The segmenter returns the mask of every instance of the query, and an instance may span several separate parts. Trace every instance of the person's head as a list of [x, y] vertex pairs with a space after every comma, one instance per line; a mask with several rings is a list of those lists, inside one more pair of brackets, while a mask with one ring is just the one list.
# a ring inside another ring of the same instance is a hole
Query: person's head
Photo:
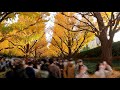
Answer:
[[24, 67], [25, 66], [21, 63], [20, 62], [17, 66], [16, 64], [16, 68], [19, 69], [23, 69]]
[[66, 65], [67, 67], [68, 61], [66, 58], [63, 63], [65, 67]]
[[68, 62], [67, 58], [66, 60], [65, 58], [64, 62]]
[[57, 61], [57, 58], [53, 58], [54, 61]]
[[46, 64], [50, 64], [48, 60], [46, 63]]
[[104, 63], [102, 64], [107, 65], [107, 62], [105, 61], [102, 62]]
[[70, 62], [72, 65], [72, 60], [70, 59], [69, 58], [67, 62], [69, 66]]
[[56, 64], [57, 64], [57, 60], [53, 60], [53, 63]]
[[96, 66], [96, 71], [98, 71], [103, 64], [104, 63], [99, 62]]
[[5, 58], [3, 58], [3, 61], [5, 61]]
[[41, 59], [42, 63], [46, 64], [45, 63], [48, 61], [45, 59]]
[[51, 57], [49, 60], [50, 65], [51, 64], [53, 63], [53, 59]]
[[37, 69], [37, 63], [34, 63], [33, 66], [33, 68]]
[[61, 64], [64, 62], [61, 60], [58, 62]]
[[59, 56], [58, 61], [62, 59], [60, 58]]
[[28, 62], [28, 66], [33, 66], [33, 63], [32, 62]]
[[23, 63], [21, 64], [26, 64], [25, 60], [20, 61]]
[[72, 61], [71, 57], [69, 60], [68, 58], [68, 63], [72, 62]]
[[79, 65], [79, 72], [86, 71], [86, 69], [84, 65]]
[[73, 58], [70, 58], [69, 61], [73, 61]]
[[78, 62], [79, 65], [83, 65], [83, 60], [81, 59], [79, 59]]
[[44, 64], [44, 61], [39, 62], [42, 64]]

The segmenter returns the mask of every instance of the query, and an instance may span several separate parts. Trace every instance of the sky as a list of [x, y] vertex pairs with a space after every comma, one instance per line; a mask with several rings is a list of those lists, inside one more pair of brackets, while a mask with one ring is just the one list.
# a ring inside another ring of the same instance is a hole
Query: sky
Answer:
[[54, 24], [55, 18], [54, 17], [56, 14], [56, 12], [49, 12], [50, 14], [50, 16], [48, 16], [44, 19], [49, 20], [49, 21], [45, 23], [46, 25], [45, 27], [46, 39], [48, 43], [47, 48], [49, 48], [50, 43], [52, 39], [53, 31]]
[[13, 19], [8, 18], [8, 20], [4, 22], [7, 24], [4, 26], [9, 26], [10, 24], [15, 23], [18, 21], [19, 17], [18, 18], [19, 14], [16, 14], [15, 18]]
[[115, 42], [120, 41], [120, 31], [116, 33], [113, 40]]

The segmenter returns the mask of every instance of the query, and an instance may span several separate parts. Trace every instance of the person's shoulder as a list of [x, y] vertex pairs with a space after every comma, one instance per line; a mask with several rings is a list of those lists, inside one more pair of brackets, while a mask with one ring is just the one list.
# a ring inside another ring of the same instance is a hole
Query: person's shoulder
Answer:
[[30, 68], [28, 67], [24, 68], [26, 69]]
[[32, 67], [28, 67], [24, 68], [27, 70], [34, 69]]
[[47, 66], [50, 68], [54, 66], [52, 65]]
[[42, 70], [39, 72], [42, 74], [45, 72]]

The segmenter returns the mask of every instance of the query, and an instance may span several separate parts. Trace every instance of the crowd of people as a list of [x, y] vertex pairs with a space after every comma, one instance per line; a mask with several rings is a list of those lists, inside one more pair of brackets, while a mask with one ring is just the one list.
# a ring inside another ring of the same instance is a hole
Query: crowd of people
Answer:
[[5, 60], [5, 58], [1, 58], [0, 61], [0, 72], [4, 72], [5, 71], [10, 67], [11, 67], [10, 62], [9, 60]]
[[[12, 61], [3, 59], [0, 60], [0, 72], [7, 71], [5, 70], [10, 69], [6, 72], [5, 77], [8, 78], [90, 78], [90, 76], [88, 72], [88, 68], [84, 63], [82, 59], [77, 59], [79, 60], [75, 61], [71, 58], [69, 59], [63, 59], [52, 58], [48, 59], [34, 60], [30, 60], [26, 62], [25, 60], [16, 60]], [[112, 68], [109, 64], [108, 65], [106, 61], [104, 61], [102, 62], [97, 65], [95, 73], [94, 73], [97, 78], [105, 78], [109, 77], [112, 73]]]

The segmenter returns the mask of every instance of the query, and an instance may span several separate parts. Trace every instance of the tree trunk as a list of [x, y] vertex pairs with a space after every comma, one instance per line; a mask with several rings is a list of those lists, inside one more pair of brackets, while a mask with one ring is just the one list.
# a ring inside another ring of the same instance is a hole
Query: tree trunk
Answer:
[[71, 47], [71, 36], [70, 38], [71, 34], [69, 30], [68, 33], [68, 59], [72, 58], [72, 54]]
[[26, 52], [25, 57], [25, 62], [28, 63], [28, 56]]
[[110, 65], [112, 65], [112, 42], [108, 41], [110, 40], [103, 39], [101, 42], [101, 52], [102, 50], [101, 57], [101, 61], [105, 61]]
[[35, 58], [34, 56], [35, 60], [36, 62], [37, 56], [37, 48], [35, 48]]
[[69, 59], [73, 57], [72, 56], [71, 47], [68, 47], [68, 57]]

